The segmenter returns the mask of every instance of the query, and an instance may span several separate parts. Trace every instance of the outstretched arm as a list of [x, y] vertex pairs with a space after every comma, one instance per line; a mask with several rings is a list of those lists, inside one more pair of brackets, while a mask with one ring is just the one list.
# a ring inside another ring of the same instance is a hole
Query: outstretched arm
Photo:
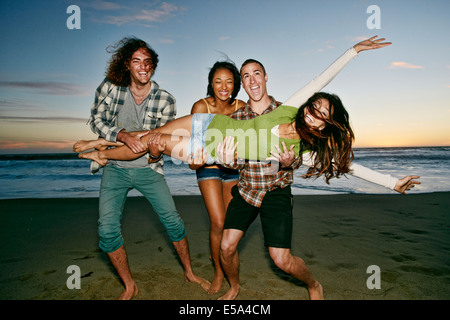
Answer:
[[358, 43], [348, 50], [321, 74], [315, 78], [309, 83], [289, 98], [283, 104], [299, 108], [304, 103], [315, 93], [320, 91], [335, 78], [338, 73], [361, 51], [377, 49], [390, 45], [390, 42], [383, 42], [385, 38], [377, 39], [377, 36], [376, 36]]
[[412, 188], [417, 184], [422, 184], [417, 180], [421, 176], [407, 176], [401, 179], [398, 179], [388, 174], [382, 174], [376, 171], [370, 169], [358, 164], [354, 163], [350, 167], [352, 175], [365, 180], [385, 187], [398, 192], [404, 194]]
[[[418, 180], [421, 176], [407, 176], [401, 179], [398, 179], [388, 174], [383, 174], [358, 164], [352, 163], [350, 167], [350, 174], [354, 176], [367, 181], [390, 189], [398, 192], [404, 194], [412, 188], [417, 184], [421, 184]], [[303, 164], [309, 166], [313, 166], [313, 161], [312, 154], [309, 152], [303, 154]]]

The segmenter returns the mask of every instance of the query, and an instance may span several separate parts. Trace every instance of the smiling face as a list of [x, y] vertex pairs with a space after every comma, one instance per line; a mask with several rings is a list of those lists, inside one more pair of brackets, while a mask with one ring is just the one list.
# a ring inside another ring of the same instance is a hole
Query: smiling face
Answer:
[[330, 119], [330, 105], [328, 100], [321, 98], [314, 102], [313, 103], [314, 113], [311, 113], [308, 108], [304, 108], [304, 119], [306, 124], [310, 127], [319, 130], [323, 130], [327, 123], [324, 121]]
[[135, 84], [144, 85], [148, 84], [152, 75], [154, 70], [151, 57], [149, 53], [143, 48], [136, 50], [132, 56], [128, 65], [128, 68], [130, 72], [131, 82], [134, 82]]
[[214, 74], [211, 85], [213, 89], [215, 98], [225, 101], [229, 99], [233, 92], [234, 88], [234, 78], [233, 74], [230, 70], [223, 68], [219, 68]]
[[242, 67], [241, 72], [242, 84], [244, 89], [248, 95], [251, 100], [256, 101], [260, 101], [267, 96], [266, 81], [267, 83], [268, 78], [260, 64], [254, 62], [246, 65]]

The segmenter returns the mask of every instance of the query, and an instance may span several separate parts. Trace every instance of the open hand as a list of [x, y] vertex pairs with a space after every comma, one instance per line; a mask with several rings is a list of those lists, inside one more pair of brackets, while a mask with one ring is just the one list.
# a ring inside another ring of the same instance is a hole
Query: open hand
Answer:
[[391, 42], [381, 42], [385, 40], [385, 38], [375, 39], [379, 36], [375, 36], [360, 42], [355, 45], [354, 46], [355, 51], [358, 53], [365, 50], [379, 49], [392, 44]]
[[234, 142], [234, 137], [228, 136], [224, 138], [223, 142], [220, 142], [216, 148], [216, 152], [217, 156], [219, 162], [225, 164], [232, 164], [237, 158], [237, 154], [236, 150], [239, 142], [238, 141], [235, 145]]
[[394, 188], [394, 190], [400, 193], [404, 194], [412, 188], [417, 184], [421, 184], [421, 182], [414, 180], [420, 178], [420, 176], [407, 176], [399, 180]]
[[276, 150], [277, 148], [278, 153], [271, 151], [272, 157], [265, 159], [268, 160], [274, 160], [278, 161], [281, 165], [283, 167], [288, 167], [292, 164], [295, 159], [295, 150], [294, 152], [295, 145], [293, 144], [288, 150], [286, 145], [284, 141], [282, 143], [283, 151], [280, 149], [278, 145], [275, 145]]
[[208, 158], [207, 150], [203, 152], [203, 147], [198, 149], [197, 149], [194, 157], [193, 153], [190, 153], [189, 157], [188, 158], [188, 164], [190, 169], [195, 170], [196, 170], [203, 166], [207, 162]]

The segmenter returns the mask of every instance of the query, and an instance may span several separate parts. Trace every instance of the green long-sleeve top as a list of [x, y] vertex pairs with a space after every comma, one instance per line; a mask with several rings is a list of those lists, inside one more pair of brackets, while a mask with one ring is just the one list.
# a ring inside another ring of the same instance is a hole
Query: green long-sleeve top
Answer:
[[237, 150], [239, 158], [251, 160], [264, 160], [271, 156], [270, 151], [277, 151], [273, 146], [278, 145], [282, 151], [282, 142], [284, 141], [288, 149], [293, 143], [295, 146], [295, 155], [299, 157], [299, 140], [280, 138], [273, 129], [278, 125], [293, 122], [300, 106], [304, 103], [315, 93], [323, 89], [357, 54], [354, 48], [350, 48], [334, 62], [324, 71], [310, 82], [295, 93], [279, 107], [267, 114], [262, 115], [250, 120], [235, 120], [223, 115], [217, 115], [213, 118], [206, 131], [206, 147], [209, 155], [215, 160], [215, 149], [225, 136], [233, 136], [239, 144]]
[[288, 149], [293, 143], [295, 146], [294, 150], [297, 158], [299, 154], [299, 140], [278, 137], [276, 129], [278, 125], [293, 122], [298, 111], [298, 108], [285, 105], [281, 105], [270, 113], [262, 115], [250, 120], [236, 120], [224, 115], [215, 115], [208, 127], [206, 134], [206, 145], [208, 153], [214, 160], [216, 158], [215, 150], [218, 144], [227, 136], [232, 136], [238, 144], [237, 152], [239, 158], [251, 160], [265, 160], [271, 156], [270, 151], [278, 153], [274, 146], [277, 145], [281, 147], [284, 141]]

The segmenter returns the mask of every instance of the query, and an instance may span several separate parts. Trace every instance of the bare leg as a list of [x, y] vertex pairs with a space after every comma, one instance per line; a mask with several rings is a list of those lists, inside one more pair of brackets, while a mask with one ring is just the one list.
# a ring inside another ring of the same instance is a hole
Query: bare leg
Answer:
[[[122, 146], [125, 144], [122, 142], [118, 141], [114, 142], [108, 141], [103, 138], [99, 138], [96, 140], [80, 140], [76, 142], [73, 146], [73, 151], [78, 153], [86, 151], [90, 149], [102, 150], [106, 150], [109, 147], [115, 147]], [[137, 136], [140, 138], [145, 135], [146, 135], [151, 131], [145, 130], [147, 131], [139, 131], [129, 132], [128, 134], [133, 136]]]
[[[135, 153], [130, 149], [126, 146], [122, 146], [116, 148], [100, 151], [95, 151], [84, 153], [80, 153], [79, 156], [81, 158], [94, 160], [101, 165], [105, 165], [108, 159], [117, 160], [133, 160], [143, 156], [146, 152], [139, 153]], [[166, 143], [166, 148], [163, 153], [172, 157], [183, 161], [187, 161], [188, 155], [187, 156], [188, 144], [191, 137], [175, 136], [164, 134], [161, 136], [161, 140]], [[147, 144], [152, 135], [150, 134], [143, 137], [142, 138], [143, 143]]]
[[[189, 137], [191, 136], [192, 115], [187, 115], [180, 118], [173, 120], [158, 128], [150, 130], [151, 133], [159, 133], [176, 136]], [[86, 151], [90, 149], [105, 150], [109, 146], [123, 146], [123, 143], [119, 142], [109, 142], [102, 138], [95, 140], [81, 140], [76, 142], [73, 147], [73, 152], [82, 152]], [[150, 134], [142, 138], [143, 142], [147, 144]], [[148, 131], [138, 131], [133, 133], [137, 134]], [[137, 158], [137, 157], [130, 159], [123, 159], [126, 160], [131, 160]], [[115, 158], [108, 158], [112, 159], [121, 160]]]
[[208, 290], [211, 284], [210, 282], [202, 278], [195, 275], [192, 268], [190, 257], [188, 241], [187, 240], [187, 236], [181, 240], [177, 242], [173, 242], [174, 247], [180, 259], [182, 264], [185, 271], [185, 278], [186, 282], [192, 282], [199, 283], [205, 291], [209, 291]]
[[221, 245], [221, 250], [220, 254], [222, 266], [226, 276], [230, 285], [230, 289], [223, 296], [218, 299], [220, 300], [234, 300], [239, 293], [240, 288], [239, 281], [239, 259], [237, 249], [237, 245], [244, 235], [243, 231], [232, 229], [224, 230]]
[[198, 181], [199, 188], [202, 194], [209, 217], [210, 221], [210, 232], [209, 236], [211, 255], [215, 269], [214, 277], [208, 293], [211, 294], [217, 293], [220, 289], [222, 285], [224, 277], [224, 274], [221, 266], [219, 254], [220, 250], [220, 244], [222, 237], [223, 227], [226, 211], [222, 194], [222, 181], [214, 179]]
[[123, 245], [120, 248], [113, 252], [107, 254], [110, 259], [111, 263], [112, 263], [125, 286], [125, 290], [118, 299], [120, 300], [129, 300], [135, 297], [138, 293], [138, 289], [132, 277], [127, 258], [127, 255]]
[[289, 249], [277, 248], [269, 247], [269, 252], [272, 259], [279, 268], [299, 280], [303, 281], [307, 285], [311, 301], [312, 300], [324, 300], [323, 289], [319, 282], [317, 282], [303, 260], [300, 258], [292, 255]]
[[156, 132], [164, 134], [180, 136], [187, 136], [187, 137], [191, 136], [192, 115], [188, 115], [181, 117], [171, 121], [160, 127], [153, 130], [151, 131], [156, 133]]

